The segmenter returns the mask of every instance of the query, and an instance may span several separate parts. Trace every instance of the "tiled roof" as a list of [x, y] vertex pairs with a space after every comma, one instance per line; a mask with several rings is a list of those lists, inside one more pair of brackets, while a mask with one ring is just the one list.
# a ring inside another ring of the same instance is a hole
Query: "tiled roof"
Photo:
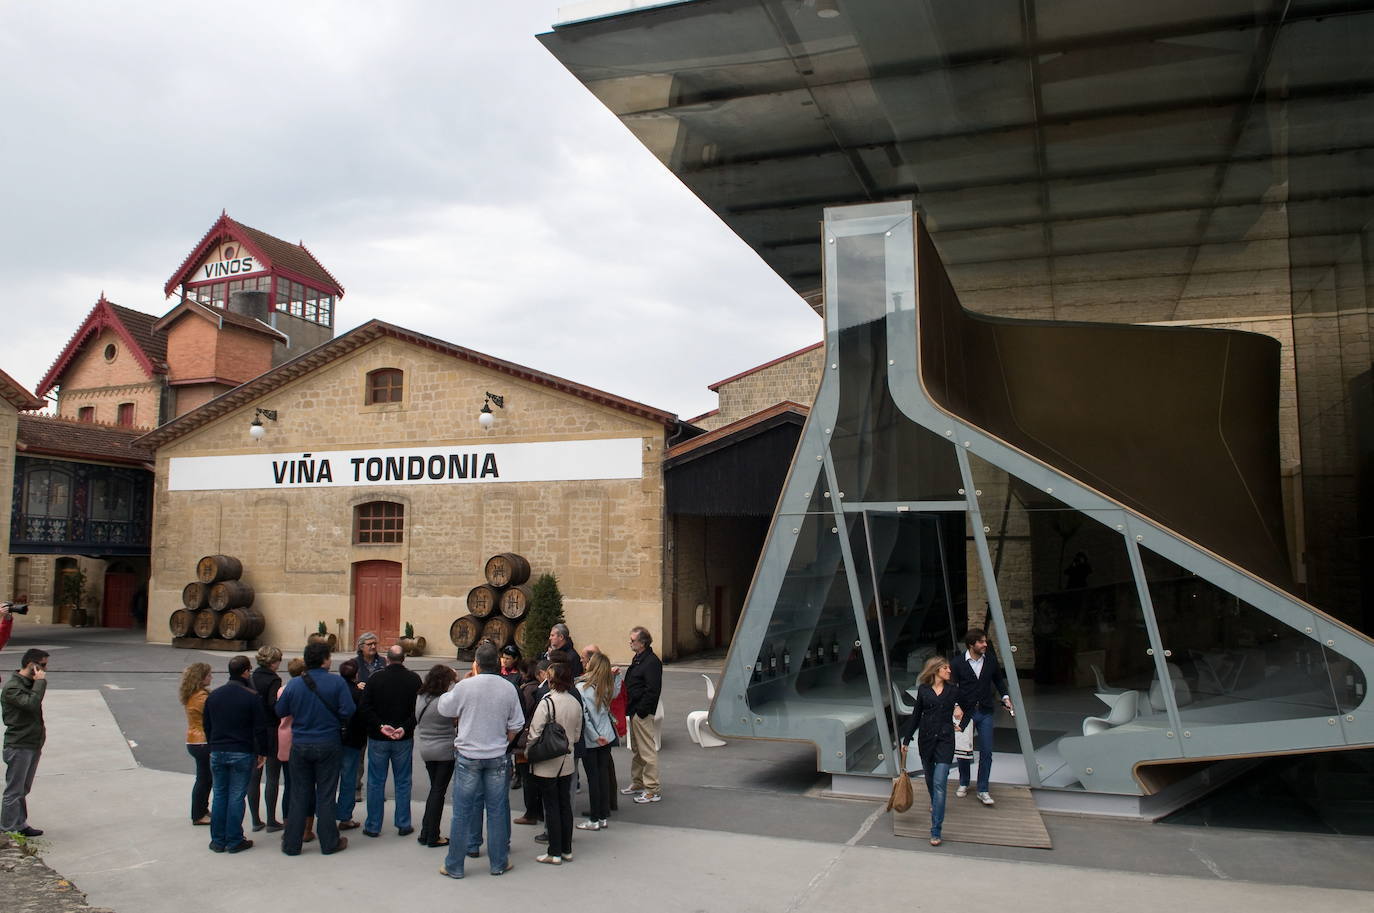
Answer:
[[155, 448], [258, 400], [265, 395], [382, 337], [394, 338], [476, 364], [496, 372], [516, 377], [672, 427], [679, 425], [676, 415], [619, 396], [478, 352], [378, 320], [373, 320], [339, 337], [321, 344], [272, 370], [229, 391], [148, 433], [140, 442], [144, 446]]
[[184, 314], [194, 314], [203, 318], [271, 336], [285, 341], [289, 338], [282, 332], [255, 318], [245, 316], [229, 310], [202, 304], [188, 299], [179, 303], [161, 318], [156, 321], [155, 328], [161, 337], [167, 328]]
[[86, 318], [73, 334], [39, 384], [35, 392], [41, 398], [60, 383], [60, 379], [87, 341], [104, 329], [113, 329], [129, 346], [136, 360], [149, 376], [166, 373], [166, 345], [160, 334], [154, 332], [155, 316], [120, 306], [108, 301], [102, 294]]
[[810, 410], [808, 406], [789, 401], [782, 401], [748, 416], [695, 437], [674, 446], [667, 450], [664, 455], [665, 460], [672, 460], [730, 437], [756, 428], [773, 419], [785, 416], [794, 420], [807, 418]]
[[53, 456], [135, 464], [151, 463], [155, 453], [135, 441], [147, 432], [140, 429], [130, 429], [54, 416], [21, 414], [18, 418], [18, 450], [20, 454]]
[[271, 269], [284, 271], [338, 296], [345, 294], [343, 287], [303, 244], [293, 244], [261, 231], [242, 224], [222, 213], [166, 283], [163, 291], [170, 296], [208, 252], [214, 243], [227, 236], [247, 245], [255, 254], [264, 259]]
[[45, 402], [30, 392], [6, 373], [0, 369], [0, 397], [11, 403], [17, 410], [34, 410], [43, 408]]

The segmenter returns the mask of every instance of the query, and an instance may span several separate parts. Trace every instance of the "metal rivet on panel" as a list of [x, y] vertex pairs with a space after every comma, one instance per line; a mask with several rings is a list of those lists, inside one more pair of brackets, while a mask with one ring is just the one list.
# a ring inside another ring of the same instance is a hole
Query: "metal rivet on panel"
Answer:
[[1333, 726], [1336, 725], [1337, 721], [1333, 718], [1329, 719], [1328, 720], [1328, 724]]
[[963, 441], [963, 446], [967, 448], [971, 446], [969, 441]]
[[823, 497], [827, 498], [831, 497], [831, 493], [829, 491], [825, 491]]
[[826, 434], [830, 434], [832, 433], [832, 429], [828, 428], [826, 428], [824, 433]]
[[745, 718], [741, 718], [741, 723], [744, 724], [748, 724], [748, 720], [746, 716]]
[[1186, 729], [1183, 733], [1183, 737], [1186, 738], [1190, 738], [1191, 736], [1191, 731], [1187, 730]]
[[881, 753], [879, 753], [876, 757], [880, 760], [884, 760], [885, 758], [885, 754]]
[[1329, 638], [1326, 642], [1327, 647], [1328, 646], [1334, 646], [1334, 640], [1330, 639]]
[[895, 366], [895, 360], [889, 360], [889, 366]]
[[1135, 537], [1136, 541], [1143, 541], [1143, 535], [1138, 535]]
[[965, 489], [961, 488], [959, 489], [958, 490], [958, 494], [962, 495], [966, 495]]
[[835, 244], [835, 239], [832, 237], [828, 238], [827, 239], [827, 243], [831, 244]]
[[845, 493], [843, 491], [839, 492], [839, 498], [842, 499], [845, 497]]
[[831, 530], [832, 533], [837, 533], [838, 531], [837, 527], [832, 527]]
[[952, 430], [946, 430], [945, 434], [947, 435], [945, 436], [952, 436], [953, 432]]
[[983, 532], [985, 533], [989, 533], [990, 531], [990, 527], [988, 526], [984, 526], [983, 528]]
[[1312, 634], [1314, 629], [1310, 626], [1308, 626], [1304, 628], [1305, 632], [1310, 634]]
[[1166, 737], [1170, 739], [1174, 739], [1174, 732], [1172, 731], [1167, 731], [1166, 733]]
[[1344, 719], [1348, 722], [1354, 722], [1354, 718], [1353, 715], [1347, 715]]
[[978, 496], [982, 496], [983, 492], [980, 490], [975, 490], [975, 495]]
[[1011, 645], [1010, 650], [1013, 653], [1017, 653], [1018, 649], [1017, 645]]
[[837, 363], [832, 363], [830, 367], [832, 371], [833, 370], [837, 369]]
[[885, 231], [885, 237], [891, 237], [892, 233], [891, 231], [887, 231], [886, 233]]
[[1124, 525], [1122, 524], [1118, 524], [1114, 527], [1119, 531], [1120, 531], [1124, 530]]
[[1146, 653], [1149, 656], [1153, 656], [1154, 652], [1153, 648], [1147, 648]]
[[752, 670], [752, 666], [751, 664], [747, 664], [743, 667], [745, 671], [750, 671]]
[[1046, 490], [1047, 493], [1052, 494], [1054, 490], [1052, 487], [1047, 487]]
[[837, 751], [836, 753], [836, 757], [841, 758], [845, 757], [844, 756], [844, 752], [842, 751]]
[[793, 528], [792, 532], [794, 533], [792, 534], [796, 534], [800, 533], [798, 528]]
[[760, 717], [756, 717], [755, 719], [755, 723], [758, 724], [762, 724], [763, 722], [762, 718]]
[[1172, 653], [1170, 649], [1165, 649], [1163, 652], [1165, 657], [1171, 657]]
[[1093, 768], [1089, 767], [1084, 769], [1086, 774], [1090, 774], [1094, 773]]

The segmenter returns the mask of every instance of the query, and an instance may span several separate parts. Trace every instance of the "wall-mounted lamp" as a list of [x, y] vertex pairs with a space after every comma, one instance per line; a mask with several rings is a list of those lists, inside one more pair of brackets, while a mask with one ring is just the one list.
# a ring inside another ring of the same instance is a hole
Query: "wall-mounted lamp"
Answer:
[[490, 429], [494, 422], [494, 415], [491, 409], [491, 405], [495, 405], [499, 408], [504, 408], [504, 397], [486, 392], [484, 402], [479, 413], [478, 419], [479, 423], [483, 429]]
[[261, 416], [276, 423], [278, 418], [278, 414], [276, 410], [270, 410], [257, 408], [253, 419], [250, 424], [249, 431], [250, 436], [254, 439], [261, 439], [265, 434], [265, 428], [261, 420]]

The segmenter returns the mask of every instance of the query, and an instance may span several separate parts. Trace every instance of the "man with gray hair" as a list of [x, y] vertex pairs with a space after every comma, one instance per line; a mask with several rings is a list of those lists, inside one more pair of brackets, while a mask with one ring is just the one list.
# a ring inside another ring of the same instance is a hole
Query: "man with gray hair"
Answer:
[[436, 702], [439, 714], [456, 720], [451, 829], [448, 852], [439, 873], [452, 878], [464, 878], [464, 861], [471, 834], [476, 833], [485, 809], [490, 873], [498, 876], [513, 868], [509, 860], [511, 825], [509, 806], [509, 766], [508, 745], [524, 727], [524, 715], [517, 690], [501, 677], [497, 647], [485, 641], [476, 649], [472, 676], [459, 681]]
[[563, 623], [557, 623], [550, 629], [548, 649], [538, 658], [553, 661], [561, 659], [569, 664], [572, 669], [574, 679], [584, 674], [585, 670], [582, 659], [573, 643], [568, 626]]

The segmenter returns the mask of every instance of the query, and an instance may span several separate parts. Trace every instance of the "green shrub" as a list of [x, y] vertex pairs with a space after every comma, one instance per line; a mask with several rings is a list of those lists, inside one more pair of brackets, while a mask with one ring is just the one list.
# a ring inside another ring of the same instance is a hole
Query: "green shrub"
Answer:
[[550, 631], [554, 625], [565, 621], [562, 608], [563, 602], [556, 578], [553, 574], [546, 573], [535, 582], [531, 591], [529, 612], [526, 618], [523, 641], [519, 646], [526, 657], [534, 657], [546, 649]]

